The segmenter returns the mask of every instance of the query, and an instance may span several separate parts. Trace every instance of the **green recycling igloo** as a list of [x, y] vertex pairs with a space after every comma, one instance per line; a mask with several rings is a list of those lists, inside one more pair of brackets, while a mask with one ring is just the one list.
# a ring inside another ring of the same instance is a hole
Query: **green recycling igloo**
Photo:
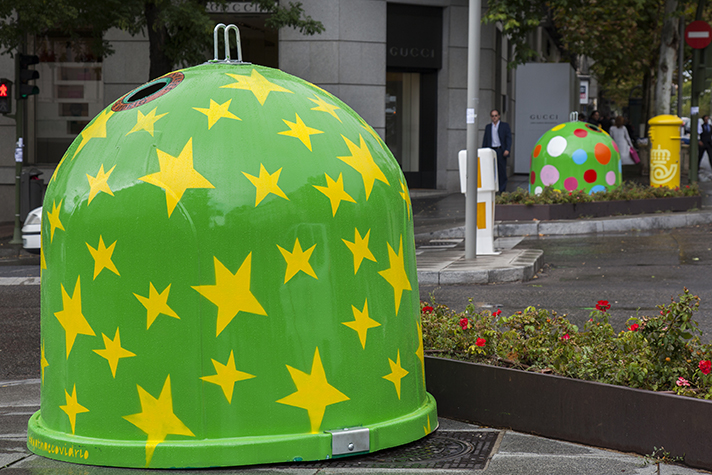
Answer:
[[531, 155], [530, 178], [529, 192], [539, 195], [547, 185], [562, 192], [584, 191], [590, 194], [614, 189], [622, 183], [622, 165], [618, 148], [610, 135], [598, 126], [578, 121], [559, 124], [542, 135], [533, 148]]
[[353, 110], [323, 89], [281, 71], [248, 64], [207, 63], [165, 75], [125, 95], [95, 117], [71, 145], [47, 187], [42, 228], [41, 330], [42, 408], [29, 421], [28, 447], [36, 454], [63, 461], [121, 467], [209, 467], [321, 459], [379, 450], [417, 440], [437, 428], [436, 403], [425, 390], [424, 362], [411, 207], [404, 175], [381, 139]]

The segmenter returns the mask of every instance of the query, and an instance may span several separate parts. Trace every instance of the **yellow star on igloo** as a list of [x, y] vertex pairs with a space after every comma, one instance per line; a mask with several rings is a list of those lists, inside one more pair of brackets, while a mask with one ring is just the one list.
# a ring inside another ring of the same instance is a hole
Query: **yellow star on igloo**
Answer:
[[327, 185], [326, 187], [322, 186], [312, 185], [318, 190], [329, 198], [332, 210], [332, 216], [335, 216], [336, 212], [338, 209], [341, 201], [346, 201], [356, 203], [356, 201], [344, 190], [343, 175], [341, 172], [338, 178], [335, 182], [329, 175], [325, 173]]
[[72, 158], [73, 159], [92, 138], [106, 138], [107, 134], [107, 121], [115, 112], [109, 109], [105, 109], [80, 133], [81, 141]]
[[149, 282], [149, 297], [144, 297], [135, 293], [133, 294], [147, 310], [147, 329], [149, 329], [160, 313], [176, 319], [180, 319], [180, 317], [168, 306], [167, 301], [169, 295], [171, 284], [170, 284], [160, 293], [158, 293], [152, 282]]
[[120, 339], [119, 328], [117, 327], [114, 339], [110, 339], [109, 337], [102, 333], [105, 349], [95, 349], [93, 351], [108, 361], [113, 376], [115, 379], [119, 359], [136, 356], [134, 353], [123, 348], [122, 348]]
[[369, 317], [368, 308], [368, 303], [366, 298], [364, 305], [363, 310], [359, 310], [354, 306], [352, 304], [352, 309], [354, 317], [354, 321], [346, 322], [342, 322], [342, 324], [357, 332], [363, 349], [365, 349], [365, 347], [367, 336], [367, 330], [371, 329], [382, 325]]
[[225, 73], [229, 76], [236, 80], [237, 82], [221, 86], [221, 88], [231, 88], [251, 91], [263, 106], [268, 96], [272, 92], [278, 92], [293, 93], [293, 92], [269, 81], [253, 68], [250, 76]]
[[77, 335], [82, 335], [95, 336], [95, 333], [82, 313], [81, 296], [80, 277], [78, 276], [72, 297], [69, 296], [61, 283], [63, 310], [53, 313], [65, 331], [66, 347], [66, 355], [68, 359], [70, 353]]
[[268, 315], [250, 290], [251, 274], [251, 254], [250, 252], [236, 273], [234, 275], [214, 256], [215, 278], [215, 285], [207, 285], [193, 286], [191, 287], [218, 307], [216, 333], [217, 337], [240, 311], [264, 316]]
[[342, 135], [342, 137], [350, 151], [351, 156], [341, 156], [336, 157], [356, 170], [362, 177], [366, 194], [366, 200], [370, 196], [374, 183], [377, 180], [389, 185], [389, 182], [374, 160], [363, 137], [359, 133], [359, 140], [360, 144], [358, 146]]
[[335, 118], [340, 122], [343, 122], [336, 113], [335, 111], [340, 109], [339, 107], [328, 103], [319, 97], [315, 95], [316, 99], [309, 98], [309, 100], [317, 104], [317, 107], [312, 108], [309, 110], [321, 111], [325, 112], [331, 115]]
[[89, 243], [85, 243], [95, 263], [94, 266], [94, 280], [103, 269], [107, 269], [120, 276], [120, 274], [113, 262], [111, 258], [117, 241], [113, 243], [107, 248], [101, 235], [96, 250]]
[[157, 107], [145, 115], [139, 110], [137, 112], [137, 122], [130, 131], [126, 134], [127, 136], [132, 133], [143, 130], [147, 131], [151, 136], [154, 136], [154, 128], [155, 124], [159, 119], [168, 114], [167, 112], [156, 116]]
[[193, 159], [192, 136], [177, 157], [175, 157], [161, 150], [157, 149], [157, 153], [160, 167], [160, 171], [152, 174], [141, 177], [139, 180], [162, 188], [165, 192], [168, 215], [169, 218], [173, 211], [187, 189], [211, 189], [215, 187], [204, 177], [194, 169]]
[[44, 381], [44, 376], [45, 370], [49, 365], [49, 363], [47, 359], [46, 360], [45, 345], [44, 340], [42, 341], [41, 350], [41, 382], [43, 385]]
[[47, 212], [51, 230], [50, 231], [50, 244], [53, 239], [54, 234], [56, 229], [65, 230], [59, 216], [60, 214], [63, 199], [61, 199], [58, 206], [53, 200], [52, 211]]
[[303, 251], [297, 237], [292, 252], [290, 252], [277, 245], [287, 264], [284, 283], [286, 283], [300, 271], [318, 280], [318, 278], [309, 262], [309, 260], [316, 246], [316, 243], [308, 249]]
[[256, 195], [255, 207], [268, 195], [271, 193], [281, 197], [289, 201], [289, 199], [279, 186], [278, 182], [282, 167], [272, 174], [267, 172], [263, 164], [260, 164], [260, 170], [258, 178], [243, 172], [243, 175], [257, 188]]
[[59, 406], [67, 415], [69, 417], [72, 433], [75, 434], [76, 418], [77, 414], [89, 412], [89, 410], [83, 406], [78, 403], [77, 399], [76, 388], [76, 384], [75, 384], [71, 395], [65, 390], [65, 396], [66, 404]]
[[390, 267], [378, 273], [393, 287], [394, 292], [396, 315], [398, 312], [402, 296], [403, 290], [412, 290], [404, 265], [403, 244], [403, 240], [401, 235], [400, 239], [399, 250], [397, 255], [390, 245], [391, 244], [387, 242]]
[[361, 236], [357, 228], [355, 228], [355, 233], [354, 242], [347, 241], [346, 239], [342, 239], [342, 240], [353, 254], [354, 264], [354, 274], [356, 274], [364, 258], [377, 263], [376, 259], [368, 247], [370, 235], [370, 228], [364, 237]]
[[312, 147], [310, 139], [311, 135], [321, 134], [325, 132], [307, 126], [296, 113], [296, 122], [291, 122], [287, 120], [283, 119], [283, 122], [291, 129], [286, 131], [280, 132], [277, 134], [293, 137], [298, 139], [312, 152]]
[[104, 172], [104, 167], [102, 163], [96, 177], [86, 174], [90, 186], [90, 190], [87, 204], [90, 204], [96, 195], [100, 192], [104, 192], [112, 196], [114, 196], [112, 191], [108, 185], [107, 181], [116, 166], [112, 167], [108, 172]]
[[418, 341], [419, 345], [415, 353], [421, 363], [422, 377], [424, 382], [425, 380], [424, 354], [424, 345], [423, 340], [422, 327], [420, 322], [416, 322], [417, 327]]
[[388, 375], [382, 377], [394, 384], [399, 400], [401, 397], [401, 382], [402, 378], [406, 376], [409, 372], [401, 367], [400, 354], [398, 350], [396, 363], [388, 357], [388, 359], [391, 371]]
[[210, 99], [210, 104], [209, 108], [202, 108], [194, 107], [192, 108], [206, 115], [208, 119], [208, 129], [210, 130], [213, 125], [221, 118], [227, 118], [241, 121], [241, 119], [230, 112], [228, 109], [231, 103], [231, 99], [222, 104], [219, 104], [212, 99]]
[[294, 383], [297, 387], [297, 391], [288, 396], [277, 401], [279, 403], [308, 410], [311, 432], [318, 433], [327, 406], [349, 400], [347, 396], [328, 383], [317, 346], [314, 356], [310, 375], [291, 366], [286, 365]]
[[234, 357], [234, 353], [232, 350], [225, 366], [214, 359], [211, 359], [216, 372], [216, 375], [204, 376], [200, 378], [200, 379], [220, 386], [229, 404], [231, 404], [231, 402], [234, 390], [234, 384], [239, 381], [250, 379], [256, 377], [248, 373], [236, 370]]
[[170, 379], [170, 375], [168, 375], [158, 398], [155, 398], [139, 385], [137, 385], [138, 393], [142, 412], [122, 417], [126, 420], [147, 434], [146, 451], [146, 466], [149, 465], [157, 445], [165, 441], [167, 435], [181, 435], [195, 437], [194, 433], [174, 414]]
[[405, 184], [401, 181], [400, 182], [401, 190], [399, 193], [402, 198], [406, 203], [407, 211], [407, 216], [409, 220], [411, 217], [411, 202], [409, 192]]

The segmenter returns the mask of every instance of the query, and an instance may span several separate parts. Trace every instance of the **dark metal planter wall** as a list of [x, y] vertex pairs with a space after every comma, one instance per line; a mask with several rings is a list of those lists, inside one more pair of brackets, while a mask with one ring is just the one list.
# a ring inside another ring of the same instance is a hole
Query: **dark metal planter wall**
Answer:
[[506, 428], [589, 445], [642, 454], [650, 454], [654, 447], [663, 447], [674, 456], [685, 456], [685, 463], [694, 467], [712, 470], [712, 402], [703, 400], [535, 373], [431, 357], [426, 357], [426, 373], [427, 389], [437, 400], [439, 415], [489, 426]]
[[531, 205], [496, 205], [495, 218], [503, 221], [536, 219], [540, 220], [575, 219], [582, 216], [593, 217], [649, 213], [665, 211], [684, 211], [701, 207], [701, 196], [683, 197], [661, 198], [638, 200], [592, 202], [571, 204]]

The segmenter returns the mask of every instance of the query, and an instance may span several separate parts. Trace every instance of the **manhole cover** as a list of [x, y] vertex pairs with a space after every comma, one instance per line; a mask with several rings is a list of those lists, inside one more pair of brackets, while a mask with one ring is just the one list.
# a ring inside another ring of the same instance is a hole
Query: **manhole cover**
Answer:
[[[324, 461], [299, 463], [295, 465], [301, 468], [406, 468], [475, 470], [484, 468], [499, 434], [498, 431], [438, 431], [426, 437], [410, 444], [365, 455], [341, 458]], [[295, 464], [288, 465], [294, 469]]]

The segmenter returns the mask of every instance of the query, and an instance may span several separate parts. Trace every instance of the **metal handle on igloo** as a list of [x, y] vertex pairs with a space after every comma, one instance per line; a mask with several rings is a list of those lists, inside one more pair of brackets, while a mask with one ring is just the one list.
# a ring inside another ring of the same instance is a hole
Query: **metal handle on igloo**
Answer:
[[569, 120], [573, 122], [574, 121], [578, 121], [578, 117], [579, 115], [578, 111], [572, 111], [570, 114]]
[[[238, 27], [233, 24], [227, 25], [220, 23], [214, 27], [214, 59], [210, 62], [242, 63], [242, 56], [240, 34]], [[218, 32], [222, 27], [224, 30], [224, 43], [225, 59], [221, 61], [218, 56]], [[229, 33], [232, 29], [235, 31], [237, 58], [236, 60], [231, 60], [230, 55]]]

